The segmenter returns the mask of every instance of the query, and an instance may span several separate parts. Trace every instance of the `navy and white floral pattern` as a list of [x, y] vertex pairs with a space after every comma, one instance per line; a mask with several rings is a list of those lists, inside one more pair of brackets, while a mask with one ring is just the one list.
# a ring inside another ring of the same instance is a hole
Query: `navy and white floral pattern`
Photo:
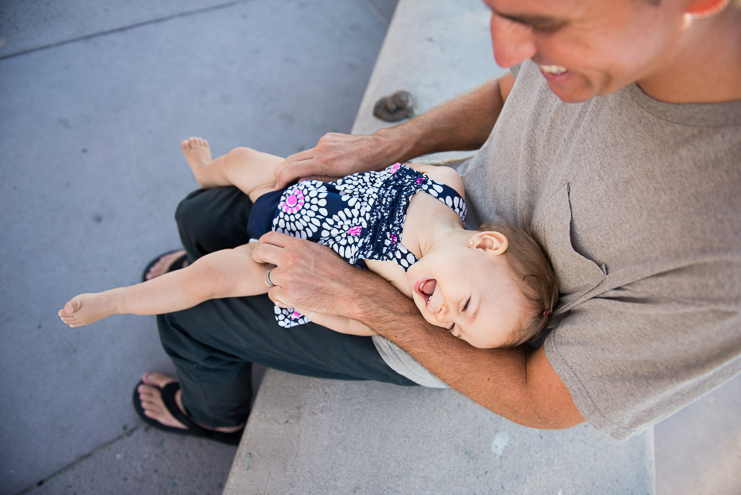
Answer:
[[317, 184], [311, 184], [304, 182], [291, 186], [283, 193], [273, 223], [273, 230], [305, 239], [313, 239], [321, 224], [320, 219], [328, 216], [327, 203], [327, 190], [323, 183], [316, 181], [310, 181]]
[[[330, 183], [310, 180], [289, 187], [283, 193], [273, 219], [273, 230], [327, 245], [350, 263], [365, 268], [364, 260], [393, 260], [405, 270], [419, 260], [400, 243], [408, 206], [414, 194], [421, 191], [431, 195], [450, 207], [464, 221], [466, 214], [466, 206], [462, 197], [453, 189], [431, 179], [424, 174], [408, 167], [397, 163], [381, 171], [355, 174]], [[276, 320], [282, 327], [290, 327], [306, 323], [308, 319], [294, 310], [276, 307]]]

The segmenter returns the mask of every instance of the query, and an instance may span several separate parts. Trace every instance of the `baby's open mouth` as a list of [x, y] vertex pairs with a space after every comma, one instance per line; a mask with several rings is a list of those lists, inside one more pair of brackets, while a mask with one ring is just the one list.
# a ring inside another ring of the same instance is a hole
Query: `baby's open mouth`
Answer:
[[435, 279], [424, 279], [415, 284], [415, 289], [418, 294], [424, 299], [426, 303], [429, 303], [432, 296], [435, 290], [437, 283]]

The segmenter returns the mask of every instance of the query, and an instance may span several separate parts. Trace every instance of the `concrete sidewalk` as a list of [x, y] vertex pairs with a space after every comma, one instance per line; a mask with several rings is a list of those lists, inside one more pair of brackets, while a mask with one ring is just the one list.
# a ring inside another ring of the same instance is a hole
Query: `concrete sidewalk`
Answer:
[[180, 245], [173, 216], [177, 202], [197, 186], [178, 146], [181, 139], [193, 135], [208, 137], [217, 155], [241, 144], [284, 156], [312, 146], [327, 131], [349, 132], [397, 0], [262, 0], [225, 2], [215, 0], [98, 2], [79, 0], [42, 3], [11, 0], [0, 5], [0, 141], [1, 156], [0, 207], [3, 213], [0, 243], [2, 289], [0, 371], [2, 377], [0, 437], [0, 494], [16, 494], [44, 479], [46, 483], [32, 493], [221, 493], [236, 448], [145, 429], [131, 406], [131, 393], [145, 370], [173, 371], [159, 344], [153, 317], [119, 316], [74, 331], [62, 325], [55, 313], [73, 295], [138, 282], [142, 268], [154, 255]]
[[[143, 426], [132, 409], [130, 396], [143, 370], [173, 371], [160, 346], [153, 317], [119, 316], [73, 331], [60, 324], [55, 312], [73, 295], [137, 282], [144, 264], [156, 254], [179, 244], [172, 215], [179, 200], [197, 186], [179, 150], [180, 139], [194, 134], [208, 137], [216, 154], [242, 144], [283, 156], [313, 146], [326, 131], [349, 132], [397, 0], [246, 0], [229, 2], [214, 0], [97, 2], [78, 0], [37, 3], [8, 0], [0, 4], [0, 159], [1, 256], [0, 323], [4, 344], [0, 350], [0, 493], [218, 494], [222, 491], [236, 448], [192, 438], [163, 434]], [[655, 427], [658, 494], [741, 493], [741, 377]]]

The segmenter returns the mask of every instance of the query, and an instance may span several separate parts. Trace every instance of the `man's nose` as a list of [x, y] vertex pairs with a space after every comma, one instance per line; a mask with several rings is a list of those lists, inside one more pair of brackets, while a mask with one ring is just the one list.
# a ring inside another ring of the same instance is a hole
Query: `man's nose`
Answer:
[[518, 64], [534, 56], [537, 49], [531, 28], [522, 24], [501, 17], [493, 13], [490, 24], [493, 49], [496, 62], [501, 67], [508, 68]]

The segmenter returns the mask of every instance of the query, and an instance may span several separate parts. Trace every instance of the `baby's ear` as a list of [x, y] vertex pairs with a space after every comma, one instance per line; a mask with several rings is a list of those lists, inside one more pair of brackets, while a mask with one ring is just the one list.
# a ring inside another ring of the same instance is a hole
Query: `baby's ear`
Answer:
[[480, 249], [494, 255], [500, 255], [505, 253], [508, 247], [508, 241], [505, 235], [496, 231], [487, 231], [483, 232], [479, 232], [472, 237], [469, 241], [469, 247], [475, 249]]

